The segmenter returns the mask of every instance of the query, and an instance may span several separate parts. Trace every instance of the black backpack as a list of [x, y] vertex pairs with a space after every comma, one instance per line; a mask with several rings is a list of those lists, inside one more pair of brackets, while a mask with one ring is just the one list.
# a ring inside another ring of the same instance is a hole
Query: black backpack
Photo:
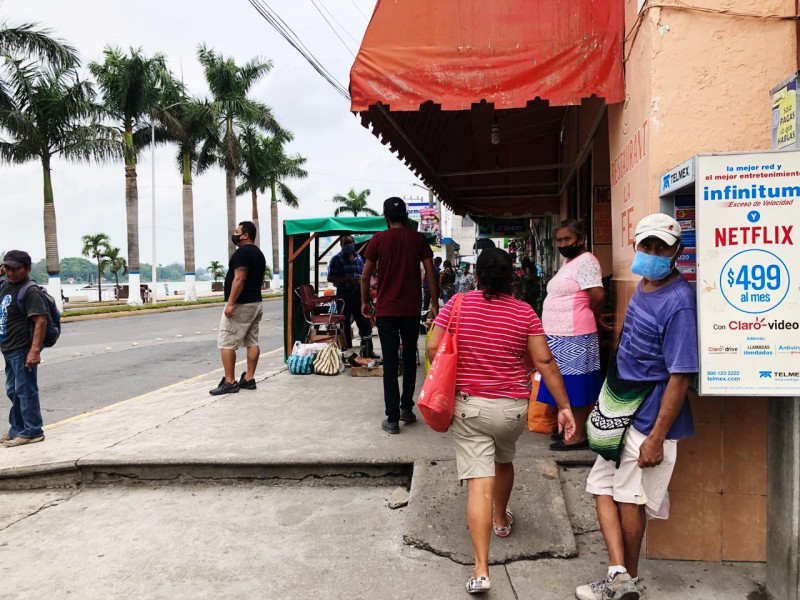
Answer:
[[[44, 288], [40, 286], [33, 280], [29, 280], [20, 289], [17, 296], [17, 304], [20, 311], [23, 315], [27, 315], [27, 310], [25, 306], [25, 301], [28, 290], [33, 287], [37, 287], [44, 299], [48, 310], [47, 317], [47, 322], [43, 344], [45, 348], [54, 346], [59, 338], [61, 331], [61, 314], [57, 307], [55, 300]], [[33, 325], [31, 325], [31, 339], [33, 336]]]

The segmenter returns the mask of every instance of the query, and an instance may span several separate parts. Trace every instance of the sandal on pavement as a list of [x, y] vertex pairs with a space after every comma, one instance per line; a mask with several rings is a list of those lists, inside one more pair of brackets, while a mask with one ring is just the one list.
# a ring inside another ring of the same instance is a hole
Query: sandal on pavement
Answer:
[[508, 537], [511, 533], [513, 521], [513, 515], [511, 510], [508, 507], [505, 512], [509, 522], [507, 526], [503, 527], [498, 527], [493, 522], [493, 532], [495, 536], [502, 538]]
[[491, 582], [489, 578], [485, 576], [481, 576], [477, 578], [470, 577], [466, 585], [467, 592], [471, 594], [484, 593], [489, 591], [491, 587]]

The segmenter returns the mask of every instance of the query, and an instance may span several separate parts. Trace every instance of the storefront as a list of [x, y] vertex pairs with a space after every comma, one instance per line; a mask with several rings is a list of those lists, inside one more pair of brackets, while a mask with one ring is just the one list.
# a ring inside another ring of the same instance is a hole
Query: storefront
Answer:
[[[664, 176], [680, 181], [682, 163], [696, 154], [766, 150], [771, 147], [772, 103], [768, 91], [798, 69], [795, 3], [789, 0], [734, 0], [719, 10], [715, 4], [654, 3], [630, 0], [602, 3], [586, 1], [559, 5], [541, 0], [506, 0], [491, 2], [378, 2], [351, 74], [352, 109], [383, 143], [421, 177], [456, 214], [511, 217], [531, 214], [582, 218], [590, 224], [592, 251], [599, 257], [605, 275], [613, 275], [613, 292], [618, 323], [638, 280], [630, 272], [635, 224], [645, 215], [662, 209]], [[671, 485], [672, 517], [667, 523], [652, 523], [645, 545], [649, 557], [678, 559], [764, 561], [767, 557], [768, 488], [775, 495], [797, 494], [797, 476], [779, 489], [767, 476], [767, 398], [718, 394], [701, 397], [691, 394], [698, 435], [681, 443], [677, 469]], [[770, 528], [770, 585], [777, 597], [785, 597], [775, 576], [779, 543]], [[686, 223], [692, 220], [688, 197], [668, 197]], [[681, 259], [681, 269], [691, 277], [697, 257], [688, 252]], [[791, 514], [774, 515], [796, 526], [787, 536], [796, 541], [797, 506]], [[799, 572], [796, 547], [790, 563], [779, 567]]]

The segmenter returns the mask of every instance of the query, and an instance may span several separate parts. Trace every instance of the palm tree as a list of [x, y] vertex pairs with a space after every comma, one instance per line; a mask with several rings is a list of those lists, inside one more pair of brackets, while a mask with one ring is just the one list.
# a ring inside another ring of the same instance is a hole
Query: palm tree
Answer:
[[249, 191], [251, 193], [252, 221], [256, 227], [256, 238], [253, 242], [260, 247], [260, 230], [257, 197], [258, 192], [263, 194], [266, 189], [266, 182], [264, 176], [264, 136], [258, 133], [253, 126], [244, 127], [239, 139], [242, 150], [242, 163], [240, 169], [240, 175], [243, 181], [236, 188], [237, 197]]
[[224, 267], [219, 261], [213, 260], [209, 265], [208, 269], [213, 277], [215, 282], [225, 274]]
[[[276, 134], [283, 133], [268, 106], [247, 96], [254, 84], [271, 70], [273, 63], [256, 58], [241, 66], [237, 65], [232, 58], [227, 58], [202, 44], [198, 49], [198, 58], [205, 71], [205, 77], [211, 91], [213, 104], [218, 116], [219, 142], [215, 148], [210, 146], [204, 149], [208, 152], [213, 151], [218, 162], [226, 171], [226, 194], [228, 235], [236, 228], [235, 204], [236, 200], [236, 178], [239, 173], [242, 160], [242, 148], [237, 134], [246, 126], [251, 125]], [[228, 255], [232, 255], [235, 248], [229, 240]]]
[[47, 63], [55, 67], [65, 67], [74, 66], [78, 63], [77, 52], [73, 47], [66, 44], [61, 40], [50, 37], [52, 31], [37, 29], [37, 24], [29, 23], [13, 27], [8, 26], [6, 22], [0, 22], [0, 56], [14, 58], [28, 58], [33, 57], [44, 63]]
[[17, 60], [7, 59], [5, 81], [10, 93], [5, 96], [6, 105], [0, 107], [0, 132], [6, 139], [0, 139], [0, 162], [16, 164], [37, 160], [42, 165], [44, 208], [43, 214], [47, 272], [49, 277], [48, 286], [60, 309], [62, 305], [57, 227], [51, 171], [52, 160], [59, 155], [69, 161], [106, 160], [118, 155], [118, 144], [116, 131], [97, 122], [103, 111], [95, 101], [95, 92], [90, 82], [80, 80], [73, 67], [60, 67], [46, 68]]
[[[108, 262], [108, 268], [115, 277], [116, 298], [119, 299], [119, 275], [121, 270], [123, 275], [128, 273], [128, 269], [126, 259], [122, 255], [119, 247], [108, 247], [105, 252], [104, 257]], [[135, 292], [129, 285], [129, 295]]]
[[[110, 262], [106, 255], [110, 247], [110, 240], [108, 235], [103, 233], [89, 234], [82, 236], [83, 243], [82, 254], [88, 258], [97, 260], [98, 278], [97, 282], [98, 286], [98, 301], [102, 301], [102, 292], [101, 285], [102, 275], [106, 268], [108, 268]], [[132, 290], [134, 286], [129, 286]], [[129, 293], [129, 296], [134, 294]]]
[[[162, 95], [162, 88], [170, 78], [163, 55], [159, 54], [147, 59], [140, 49], [131, 48], [129, 55], [117, 48], [107, 47], [104, 51], [104, 63], [93, 62], [88, 66], [103, 92], [105, 107], [108, 114], [120, 124], [125, 173], [125, 195], [126, 205], [129, 282], [131, 290], [139, 290], [140, 276], [138, 209], [138, 193], [136, 168], [138, 151], [150, 141], [150, 124], [148, 120]], [[141, 299], [138, 294], [129, 293], [128, 304], [141, 304]]]
[[280, 272], [279, 263], [278, 204], [279, 200], [288, 206], [295, 208], [300, 204], [295, 193], [286, 185], [286, 180], [293, 178], [303, 179], [309, 174], [302, 168], [307, 159], [299, 155], [287, 156], [283, 145], [293, 139], [291, 132], [285, 131], [273, 136], [258, 136], [251, 142], [243, 135], [243, 148], [254, 150], [252, 160], [246, 152], [242, 167], [243, 182], [237, 187], [237, 195], [250, 191], [253, 198], [254, 218], [257, 218], [256, 191], [263, 193], [269, 188], [271, 194], [270, 211], [270, 218], [272, 245], [272, 263], [275, 273]]
[[6, 22], [0, 22], [0, 58], [7, 59], [0, 63], [0, 110], [8, 108], [11, 104], [10, 95], [11, 91], [7, 86], [8, 66], [18, 59], [25, 61], [36, 58], [41, 64], [57, 68], [66, 68], [78, 66], [79, 62], [76, 50], [62, 41], [51, 37], [49, 30], [37, 29], [36, 24], [30, 23], [12, 27], [8, 26]]
[[209, 166], [210, 153], [206, 152], [206, 162], [199, 163], [201, 147], [216, 146], [218, 141], [217, 117], [213, 106], [206, 100], [194, 99], [187, 96], [182, 84], [173, 81], [165, 90], [159, 106], [154, 112], [154, 116], [165, 129], [167, 136], [178, 144], [178, 167], [182, 177], [182, 197], [184, 242], [185, 302], [197, 300], [195, 277], [195, 246], [194, 233], [192, 171], [200, 172]]
[[338, 216], [344, 212], [352, 212], [354, 217], [357, 217], [360, 212], [371, 216], [377, 216], [379, 213], [367, 206], [367, 199], [371, 192], [367, 188], [357, 194], [352, 188], [345, 197], [336, 193], [332, 199], [333, 202], [343, 205], [336, 208], [333, 216]]

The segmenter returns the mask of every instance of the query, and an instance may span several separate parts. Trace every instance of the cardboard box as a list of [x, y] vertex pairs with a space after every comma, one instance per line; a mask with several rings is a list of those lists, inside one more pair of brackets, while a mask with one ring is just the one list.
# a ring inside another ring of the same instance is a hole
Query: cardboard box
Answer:
[[[355, 377], [382, 377], [384, 372], [383, 365], [380, 365], [369, 370], [367, 367], [350, 367], [351, 375]], [[402, 375], [402, 367], [397, 370], [399, 371], [398, 376]]]

